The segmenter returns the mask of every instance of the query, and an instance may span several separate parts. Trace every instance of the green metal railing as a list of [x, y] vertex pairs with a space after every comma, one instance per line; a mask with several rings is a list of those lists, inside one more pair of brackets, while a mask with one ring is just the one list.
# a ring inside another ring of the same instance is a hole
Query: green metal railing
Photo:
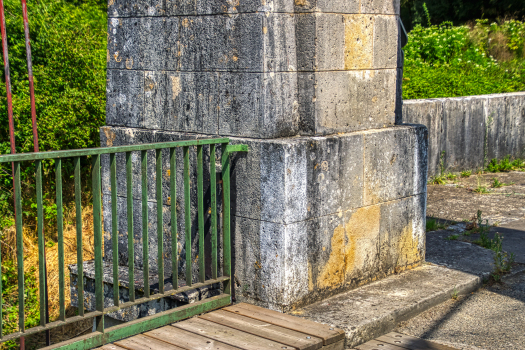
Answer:
[[[0, 156], [0, 163], [14, 163], [15, 201], [15, 213], [22, 213], [21, 182], [21, 162], [34, 162], [36, 171], [37, 223], [39, 262], [39, 281], [45, 281], [44, 254], [45, 245], [43, 227], [42, 160], [54, 159], [56, 166], [56, 188], [59, 282], [59, 317], [57, 321], [47, 323], [45, 317], [45, 289], [40, 287], [40, 326], [25, 329], [24, 295], [23, 222], [21, 214], [15, 216], [18, 277], [19, 331], [8, 335], [2, 335], [2, 316], [0, 307], [0, 342], [12, 340], [91, 318], [95, 319], [95, 329], [93, 333], [51, 346], [62, 349], [89, 349], [230, 304], [231, 300], [230, 177], [230, 153], [249, 150], [246, 145], [229, 145], [229, 138], [206, 139], [77, 150], [57, 151]], [[63, 215], [62, 204], [62, 160], [66, 158], [73, 158], [74, 168], [77, 244], [78, 288], [78, 316], [66, 318]], [[95, 311], [84, 313], [84, 285], [81, 206], [81, 157], [92, 156], [93, 217], [95, 281]], [[222, 283], [222, 293], [217, 296], [108, 328], [104, 328], [104, 315], [123, 309], [216, 283]], [[128, 259], [129, 273], [129, 301], [119, 302], [119, 265], [117, 214], [117, 172], [116, 153], [125, 153], [126, 171]], [[103, 278], [101, 158], [103, 154], [109, 154], [111, 209], [112, 267], [114, 306], [105, 307], [104, 298]], [[147, 154], [149, 150], [156, 150], [156, 185], [158, 252], [158, 293], [150, 295], [149, 272], [147, 166]], [[140, 152], [142, 203], [142, 236], [143, 252], [144, 296], [140, 298], [135, 297], [135, 262], [133, 228], [132, 152]], [[162, 149], [169, 149], [171, 214], [171, 241], [172, 289], [166, 290], [164, 284], [164, 253], [162, 189]], [[184, 220], [186, 257], [186, 286], [178, 287], [179, 258], [177, 240], [176, 183], [176, 148], [182, 148], [184, 168]], [[190, 148], [197, 148], [198, 283], [192, 283], [192, 257], [190, 175]], [[209, 146], [210, 158], [211, 254], [208, 258], [211, 263], [211, 279], [206, 280], [205, 269], [205, 247], [203, 163], [203, 146]], [[217, 221], [217, 190], [215, 155], [219, 144], [221, 148], [223, 209], [222, 246], [222, 276], [218, 276], [219, 251]]]

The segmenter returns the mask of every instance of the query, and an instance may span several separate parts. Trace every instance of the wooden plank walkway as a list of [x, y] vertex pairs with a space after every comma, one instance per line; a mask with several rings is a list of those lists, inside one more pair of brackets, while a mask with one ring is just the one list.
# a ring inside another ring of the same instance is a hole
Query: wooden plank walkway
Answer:
[[[345, 334], [342, 330], [300, 318], [288, 315], [247, 304], [241, 303], [173, 324], [103, 346], [99, 350], [237, 350], [241, 349], [248, 350], [344, 350]], [[395, 333], [390, 333], [371, 342], [358, 346], [357, 350], [373, 350], [377, 349], [386, 350], [448, 350], [453, 349], [437, 344], [432, 344], [423, 340]]]

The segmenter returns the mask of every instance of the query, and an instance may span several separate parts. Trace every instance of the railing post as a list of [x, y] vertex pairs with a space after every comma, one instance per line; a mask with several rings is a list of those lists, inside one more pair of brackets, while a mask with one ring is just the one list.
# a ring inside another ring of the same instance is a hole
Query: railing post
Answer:
[[224, 275], [231, 278], [224, 282], [224, 293], [230, 295], [232, 294], [231, 273], [231, 248], [230, 225], [230, 164], [229, 153], [227, 148], [227, 144], [223, 143], [222, 146], [222, 156], [221, 154], [222, 169], [223, 202], [223, 265], [224, 263], [223, 272]]
[[[103, 263], [102, 259], [103, 255], [102, 248], [102, 240], [101, 203], [101, 189], [100, 166], [100, 154], [92, 155], [92, 180], [93, 202], [94, 249], [95, 265], [95, 307], [96, 311], [104, 312], [103, 273]], [[96, 322], [95, 327], [98, 332], [104, 332], [104, 316], [97, 316], [95, 322]]]
[[14, 162], [14, 178], [15, 194], [14, 192], [15, 200], [15, 213], [16, 239], [18, 275], [18, 292], [19, 314], [19, 332], [25, 332], [25, 316], [24, 297], [25, 293], [24, 288], [24, 255], [23, 232], [22, 214], [21, 193], [21, 185], [20, 162]]

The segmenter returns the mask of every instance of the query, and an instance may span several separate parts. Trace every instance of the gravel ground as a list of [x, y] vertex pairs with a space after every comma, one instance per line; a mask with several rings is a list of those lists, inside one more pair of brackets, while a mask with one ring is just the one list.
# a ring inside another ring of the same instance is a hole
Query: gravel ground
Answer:
[[[402, 323], [397, 327], [396, 331], [464, 350], [512, 350], [525, 349], [525, 266], [523, 259], [525, 255], [525, 172], [512, 172], [510, 173], [489, 174], [465, 179], [459, 179], [446, 185], [429, 186], [428, 199], [428, 216], [451, 221], [460, 221], [471, 218], [478, 210], [482, 210], [484, 219], [488, 219], [490, 224], [501, 223], [502, 227], [496, 227], [491, 230], [504, 232], [504, 250], [515, 253], [519, 264], [513, 268], [514, 274], [504, 277], [500, 283], [487, 286], [470, 295], [454, 299], [435, 307], [408, 321]], [[428, 234], [427, 250], [445, 247], [444, 259], [461, 264], [458, 258], [446, 253], [447, 249], [452, 253], [452, 248], [446, 248], [445, 244], [466, 244], [458, 241], [444, 241], [448, 231], [444, 230]], [[495, 189], [490, 187], [490, 181], [495, 177], [510, 185]], [[490, 193], [481, 195], [472, 190], [479, 185], [488, 186]], [[475, 256], [469, 258], [474, 267], [478, 264]], [[475, 240], [478, 236], [460, 237]]]
[[484, 288], [473, 294], [450, 301], [433, 308], [413, 319], [399, 325], [396, 331], [462, 349], [467, 350], [483, 349], [490, 350], [507, 350], [525, 349], [525, 272], [504, 279], [503, 283]]

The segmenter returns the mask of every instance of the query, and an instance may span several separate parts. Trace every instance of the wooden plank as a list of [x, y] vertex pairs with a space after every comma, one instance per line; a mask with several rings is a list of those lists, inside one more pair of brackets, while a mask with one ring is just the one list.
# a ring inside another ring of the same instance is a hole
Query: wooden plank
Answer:
[[[322, 350], [344, 350], [345, 348], [345, 339], [339, 341], [323, 347]], [[356, 350], [354, 349], [348, 349], [351, 350]]]
[[253, 350], [272, 349], [277, 350], [286, 349], [290, 350], [295, 349], [284, 344], [266, 339], [215, 323], [203, 319], [193, 318], [185, 321], [172, 324], [172, 326], [205, 336], [205, 337], [219, 341], [244, 350]]
[[268, 323], [222, 310], [218, 310], [207, 314], [201, 315], [200, 318], [219, 324], [274, 341], [302, 350], [316, 350], [322, 348], [323, 342], [321, 338], [313, 337], [307, 334], [278, 326]]
[[227, 311], [245, 316], [297, 331], [309, 334], [309, 335], [323, 339], [323, 345], [328, 345], [341, 340], [345, 338], [345, 334], [343, 330], [337, 328], [300, 318], [248, 304], [242, 303], [223, 308], [223, 310]]
[[127, 350], [125, 349], [113, 344], [108, 344], [106, 345], [105, 345], [96, 349], [97, 350]]
[[184, 350], [179, 347], [163, 341], [140, 334], [129, 338], [124, 339], [113, 343], [125, 349], [132, 350], [150, 350], [154, 349], [163, 350]]
[[372, 340], [368, 342], [355, 347], [358, 350], [407, 350], [407, 348], [394, 345], [376, 340]]
[[175, 327], [169, 326], [160, 328], [144, 333], [144, 335], [169, 343], [188, 350], [192, 350], [196, 349], [203, 350], [239, 350], [239, 349], [223, 343]]
[[394, 332], [392, 332], [378, 338], [377, 340], [391, 344], [396, 345], [407, 348], [413, 350], [458, 350], [453, 348], [443, 345], [431, 342], [415, 337], [407, 335]]

